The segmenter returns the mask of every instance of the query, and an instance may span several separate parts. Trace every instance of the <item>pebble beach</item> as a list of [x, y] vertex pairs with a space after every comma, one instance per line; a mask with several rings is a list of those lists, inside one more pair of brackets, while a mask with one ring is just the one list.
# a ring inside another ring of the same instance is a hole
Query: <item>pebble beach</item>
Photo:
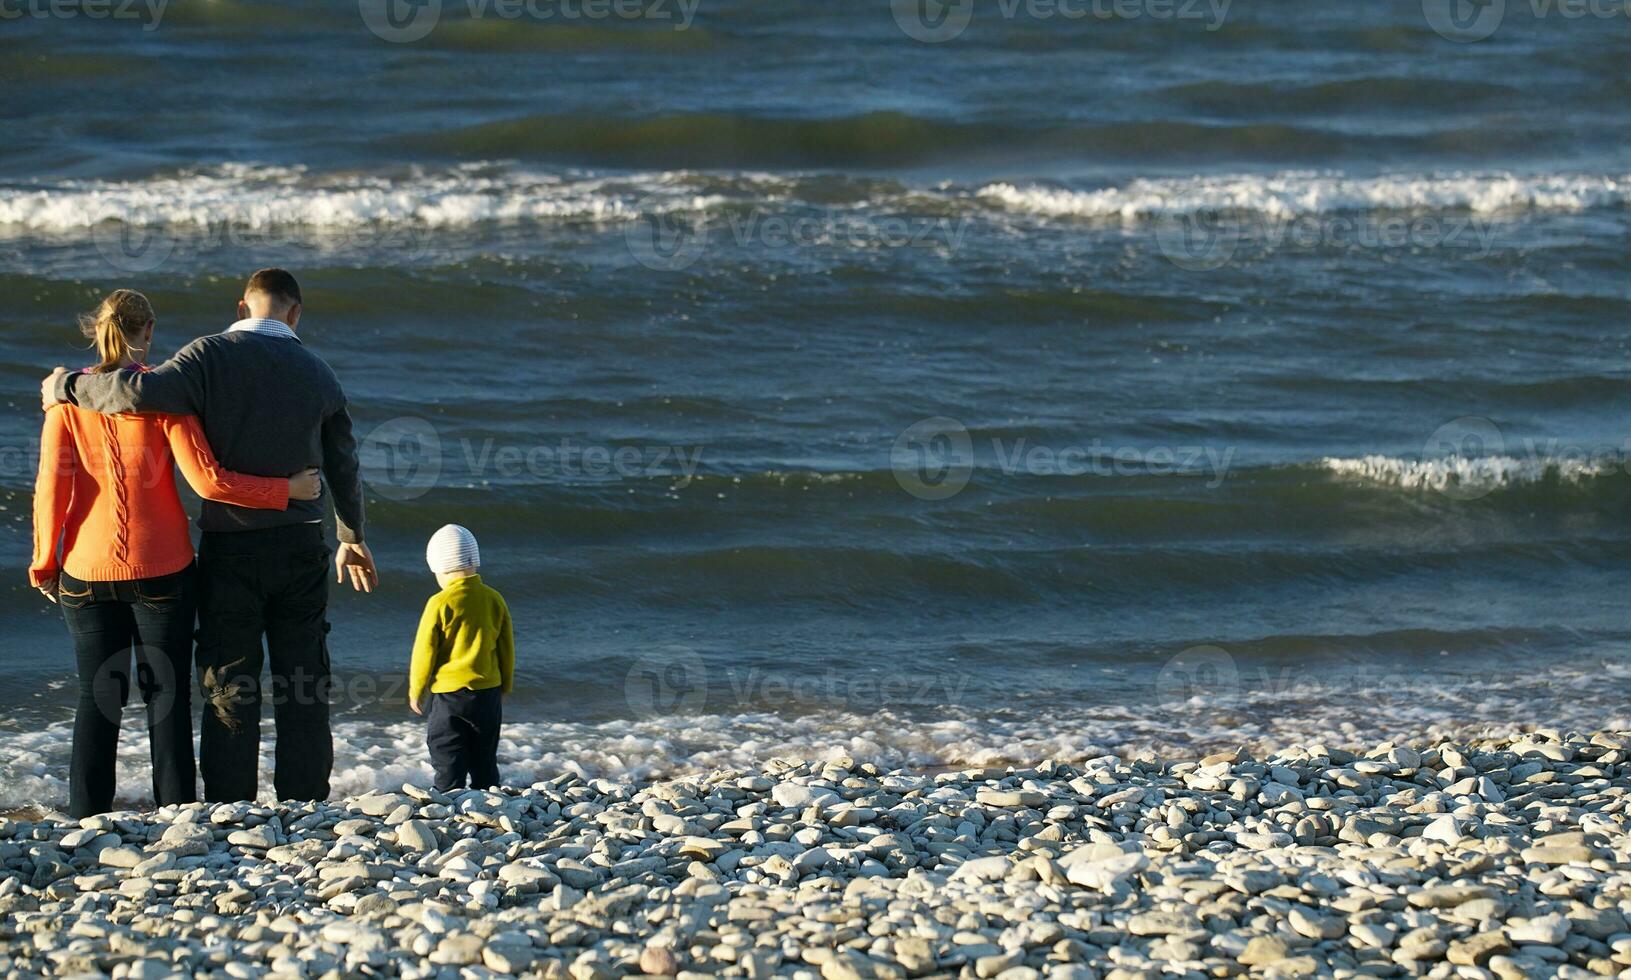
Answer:
[[884, 770], [856, 759], [790, 760], [658, 781], [617, 782], [568, 774], [527, 786], [444, 796], [412, 785], [324, 803], [200, 804], [71, 820], [0, 819], [0, 971], [8, 976], [215, 977], [475, 977], [770, 976], [831, 980], [893, 977], [1088, 978], [1268, 976], [1631, 977], [1631, 733], [1540, 730], [1522, 736], [1376, 745], [1356, 752], [1310, 743], [1252, 755], [1238, 749], [1183, 761], [1109, 756], [1063, 764], [943, 771]]

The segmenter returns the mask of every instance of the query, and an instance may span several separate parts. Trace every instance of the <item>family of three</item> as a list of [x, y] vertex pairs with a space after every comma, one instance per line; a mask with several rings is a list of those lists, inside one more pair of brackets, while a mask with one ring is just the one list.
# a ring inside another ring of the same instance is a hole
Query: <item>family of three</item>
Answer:
[[[42, 385], [45, 415], [34, 509], [33, 585], [60, 606], [75, 648], [79, 685], [69, 777], [69, 814], [81, 818], [113, 808], [119, 716], [134, 686], [146, 706], [151, 741], [153, 794], [158, 805], [193, 802], [200, 770], [208, 801], [252, 800], [257, 796], [262, 704], [271, 700], [275, 719], [274, 789], [279, 799], [326, 799], [333, 764], [327, 612], [329, 551], [323, 534], [324, 496], [332, 499], [339, 542], [333, 556], [336, 581], [372, 593], [379, 576], [365, 539], [363, 489], [347, 400], [333, 369], [301, 343], [297, 332], [303, 305], [299, 284], [287, 270], [264, 269], [251, 276], [229, 329], [194, 341], [156, 368], [145, 365], [156, 327], [155, 311], [142, 293], [117, 289], [81, 321], [100, 362], [80, 372], [57, 369]], [[414, 648], [410, 704], [420, 713], [430, 692], [427, 738], [439, 788], [495, 785], [500, 698], [513, 684], [514, 634], [503, 598], [480, 581], [477, 543], [467, 530], [451, 524], [433, 536], [426, 556], [443, 588], [427, 605]], [[173, 476], [176, 466], [203, 500], [197, 558]], [[196, 669], [204, 700], [195, 772], [191, 689], [196, 640]]]

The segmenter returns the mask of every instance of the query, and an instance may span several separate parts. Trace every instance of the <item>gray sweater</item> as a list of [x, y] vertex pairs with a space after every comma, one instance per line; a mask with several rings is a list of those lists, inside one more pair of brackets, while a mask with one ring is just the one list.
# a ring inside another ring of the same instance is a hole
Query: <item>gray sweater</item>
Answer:
[[[309, 467], [320, 467], [336, 513], [339, 541], [359, 544], [363, 539], [364, 507], [356, 443], [344, 393], [331, 367], [296, 339], [235, 330], [199, 338], [152, 371], [68, 374], [58, 387], [57, 398], [103, 414], [154, 412], [198, 415], [215, 456], [228, 469], [257, 476], [289, 476]], [[205, 500], [198, 525], [206, 532], [253, 530], [322, 520], [325, 508], [321, 499], [289, 502], [287, 511], [255, 510]]]

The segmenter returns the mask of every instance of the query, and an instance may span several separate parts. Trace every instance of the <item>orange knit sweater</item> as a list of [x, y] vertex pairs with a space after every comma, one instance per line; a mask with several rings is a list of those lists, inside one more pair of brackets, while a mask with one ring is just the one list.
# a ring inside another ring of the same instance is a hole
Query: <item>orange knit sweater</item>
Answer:
[[288, 505], [288, 479], [250, 476], [223, 470], [213, 455], [196, 416], [156, 414], [104, 416], [61, 403], [46, 412], [34, 505], [34, 549], [29, 578], [36, 587], [51, 581], [62, 570], [84, 581], [123, 581], [167, 575], [184, 569], [194, 558], [188, 523], [175, 483], [173, 464], [179, 464], [189, 484], [201, 497], [239, 506], [282, 510]]

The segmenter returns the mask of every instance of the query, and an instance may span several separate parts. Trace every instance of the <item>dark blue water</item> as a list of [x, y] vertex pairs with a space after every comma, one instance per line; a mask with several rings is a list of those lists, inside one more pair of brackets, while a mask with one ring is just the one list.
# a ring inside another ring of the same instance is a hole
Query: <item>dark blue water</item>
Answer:
[[611, 772], [831, 747], [934, 762], [1304, 733], [1358, 740], [1445, 723], [1607, 725], [1625, 719], [1628, 569], [1627, 205], [1631, 182], [1627, 20], [1508, 2], [1501, 22], [1444, 22], [1434, 0], [1315, 9], [1293, 2], [1109, 6], [947, 5], [945, 23], [900, 4], [649, 3], [639, 19], [536, 4], [514, 19], [449, 1], [423, 38], [392, 42], [369, 28], [376, 6], [175, 1], [155, 21], [32, 16], [0, 24], [7, 99], [0, 143], [0, 358], [5, 651], [2, 723], [49, 761], [19, 772], [22, 796], [53, 794], [70, 700], [63, 626], [25, 583], [38, 378], [54, 364], [83, 362], [72, 318], [117, 285], [149, 293], [165, 349], [226, 325], [246, 272], [273, 262], [295, 269], [308, 295], [302, 336], [340, 371], [367, 442], [371, 543], [385, 570], [379, 595], [336, 595], [332, 612], [346, 746], [358, 782], [402, 774], [416, 750], [396, 692], [429, 578], [422, 544], [445, 521], [471, 526], [522, 630], [517, 754], [539, 769], [576, 762]]

